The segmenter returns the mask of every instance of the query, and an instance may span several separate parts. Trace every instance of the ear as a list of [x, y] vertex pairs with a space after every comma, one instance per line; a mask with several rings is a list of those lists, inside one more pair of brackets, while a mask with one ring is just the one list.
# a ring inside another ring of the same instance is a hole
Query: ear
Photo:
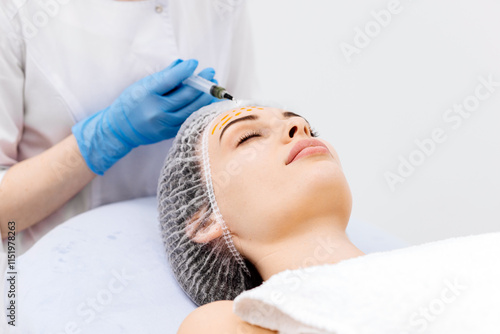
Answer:
[[202, 222], [201, 216], [206, 212], [206, 208], [202, 208], [191, 217], [186, 226], [185, 231], [189, 238], [193, 241], [199, 243], [206, 243], [215, 239], [222, 236], [223, 232], [221, 227], [219, 223], [215, 220], [213, 213], [207, 218], [205, 218], [205, 226], [197, 231], [196, 230]]
[[215, 239], [221, 236], [222, 236], [222, 228], [221, 228], [219, 223], [215, 222], [215, 220], [212, 220], [212, 223], [207, 227], [198, 231], [192, 238], [192, 240], [198, 243], [206, 243]]

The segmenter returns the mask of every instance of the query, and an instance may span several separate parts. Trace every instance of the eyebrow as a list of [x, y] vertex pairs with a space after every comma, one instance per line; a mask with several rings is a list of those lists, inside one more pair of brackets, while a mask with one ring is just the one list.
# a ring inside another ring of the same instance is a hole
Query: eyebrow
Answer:
[[[253, 115], [248, 115], [234, 120], [228, 123], [226, 126], [222, 131], [219, 140], [219, 144], [221, 141], [222, 136], [226, 130], [227, 129], [232, 125], [236, 123], [241, 121], [252, 120], [257, 120], [260, 118], [256, 115], [251, 114]], [[309, 122], [303, 117], [295, 113], [288, 111], [286, 111], [281, 114], [287, 119], [287, 118], [296, 117], [300, 117], [304, 119], [308, 124], [310, 126]]]

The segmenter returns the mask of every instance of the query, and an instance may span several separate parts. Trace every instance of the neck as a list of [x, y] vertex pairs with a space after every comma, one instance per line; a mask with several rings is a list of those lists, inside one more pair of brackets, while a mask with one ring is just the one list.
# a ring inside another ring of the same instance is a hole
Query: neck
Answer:
[[355, 246], [348, 238], [344, 229], [338, 228], [333, 228], [331, 224], [325, 224], [323, 228], [318, 228], [292, 236], [277, 243], [262, 248], [255, 265], [262, 277], [264, 281], [268, 279], [275, 274], [288, 269], [295, 269], [325, 264], [335, 264], [341, 261], [363, 255], [365, 254]]

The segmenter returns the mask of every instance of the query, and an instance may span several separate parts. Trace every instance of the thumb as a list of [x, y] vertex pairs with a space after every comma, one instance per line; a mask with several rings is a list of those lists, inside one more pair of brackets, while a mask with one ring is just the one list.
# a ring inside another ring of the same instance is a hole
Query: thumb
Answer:
[[195, 70], [198, 65], [198, 61], [195, 59], [189, 59], [189, 60], [180, 62], [176, 64], [171, 67], [170, 66], [165, 69], [150, 76], [147, 84], [150, 92], [158, 94], [163, 95], [167, 93], [179, 85], [183, 81], [194, 73]]

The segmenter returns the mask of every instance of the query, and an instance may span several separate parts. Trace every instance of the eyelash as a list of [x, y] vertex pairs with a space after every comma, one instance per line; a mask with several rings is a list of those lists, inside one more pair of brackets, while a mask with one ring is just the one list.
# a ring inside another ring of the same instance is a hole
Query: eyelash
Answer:
[[312, 137], [319, 137], [319, 132], [317, 132], [314, 128], [310, 127], [310, 132]]
[[[257, 131], [253, 130], [253, 131], [247, 133], [240, 137], [238, 141], [237, 146], [238, 146], [245, 141], [253, 137], [256, 137], [261, 135], [261, 133]], [[319, 134], [314, 128], [310, 127], [309, 131], [310, 131], [312, 137], [318, 137], [319, 135]]]

